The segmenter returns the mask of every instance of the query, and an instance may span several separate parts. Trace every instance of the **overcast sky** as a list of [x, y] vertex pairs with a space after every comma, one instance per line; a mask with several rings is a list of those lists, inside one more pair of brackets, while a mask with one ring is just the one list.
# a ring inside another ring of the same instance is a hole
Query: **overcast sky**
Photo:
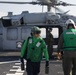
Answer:
[[[23, 4], [23, 5], [18, 4], [20, 5], [16, 4], [0, 4], [0, 17], [4, 15], [7, 15], [8, 12], [13, 12], [13, 14], [19, 14], [23, 11], [29, 11], [30, 13], [33, 12], [42, 12], [42, 6], [38, 5], [33, 5], [25, 4], [27, 5]], [[75, 15], [76, 17], [76, 6], [66, 6], [68, 7], [59, 6], [59, 8], [60, 8], [65, 12], [69, 10], [70, 10], [68, 14]], [[76, 0], [60, 0], [62, 1], [73, 4], [76, 4]], [[32, 1], [32, 0], [1, 0], [0, 1], [15, 1], [28, 2]], [[46, 6], [45, 8], [44, 6], [44, 12], [48, 11], [47, 10]], [[37, 0], [33, 0], [34, 1], [35, 1]]]

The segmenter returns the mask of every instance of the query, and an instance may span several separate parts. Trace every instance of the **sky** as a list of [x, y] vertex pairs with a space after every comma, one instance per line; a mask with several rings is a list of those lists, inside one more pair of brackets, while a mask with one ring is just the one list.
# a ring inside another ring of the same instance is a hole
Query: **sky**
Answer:
[[[34, 13], [42, 12], [42, 6], [38, 5], [34, 5], [24, 4], [23, 5], [19, 4], [20, 5], [16, 4], [0, 4], [0, 17], [5, 16], [9, 13], [7, 12], [13, 12], [13, 14], [18, 15], [16, 14], [21, 14], [23, 10], [24, 11], [29, 11], [29, 13], [33, 13], [36, 12]], [[63, 12], [62, 13], [67, 11], [70, 10], [68, 13], [68, 14], [75, 15], [76, 17], [76, 6], [70, 6], [64, 7], [62, 6], [58, 6], [59, 8], [63, 10]], [[15, 1], [24, 2], [28, 2], [33, 1], [31, 0], [0, 0], [1, 1]], [[62, 1], [73, 4], [76, 4], [76, 0], [60, 0]], [[47, 12], [47, 7], [45, 5], [43, 12]], [[34, 1], [36, 1], [36, 0], [32, 0]]]

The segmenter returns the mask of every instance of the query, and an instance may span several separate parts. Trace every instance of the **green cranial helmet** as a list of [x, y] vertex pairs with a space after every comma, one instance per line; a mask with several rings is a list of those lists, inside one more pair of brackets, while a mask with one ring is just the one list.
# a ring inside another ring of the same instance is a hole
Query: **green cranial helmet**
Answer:
[[40, 34], [41, 32], [40, 28], [36, 26], [34, 26], [33, 28], [32, 26], [31, 33], [34, 34]]

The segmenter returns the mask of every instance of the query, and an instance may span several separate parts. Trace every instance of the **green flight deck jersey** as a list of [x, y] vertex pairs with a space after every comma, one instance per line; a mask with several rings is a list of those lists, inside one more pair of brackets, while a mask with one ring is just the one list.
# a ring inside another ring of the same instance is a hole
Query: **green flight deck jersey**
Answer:
[[47, 62], [49, 60], [48, 51], [44, 40], [40, 37], [36, 38], [33, 36], [31, 37], [28, 38], [30, 39], [27, 38], [22, 47], [21, 52], [21, 57], [23, 57], [24, 56], [26, 51], [25, 51], [27, 47], [27, 56], [26, 54], [27, 58], [28, 59], [29, 59], [33, 62], [40, 62], [42, 59], [44, 53], [44, 55]]
[[64, 38], [64, 50], [76, 50], [76, 30], [74, 29], [70, 29], [66, 30], [63, 34]]

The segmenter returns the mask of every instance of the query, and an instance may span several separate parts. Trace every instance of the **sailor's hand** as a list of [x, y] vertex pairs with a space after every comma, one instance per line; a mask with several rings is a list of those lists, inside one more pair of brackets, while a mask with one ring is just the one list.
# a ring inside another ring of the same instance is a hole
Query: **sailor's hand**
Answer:
[[61, 53], [59, 52], [57, 55], [58, 60], [60, 60], [62, 57]]

